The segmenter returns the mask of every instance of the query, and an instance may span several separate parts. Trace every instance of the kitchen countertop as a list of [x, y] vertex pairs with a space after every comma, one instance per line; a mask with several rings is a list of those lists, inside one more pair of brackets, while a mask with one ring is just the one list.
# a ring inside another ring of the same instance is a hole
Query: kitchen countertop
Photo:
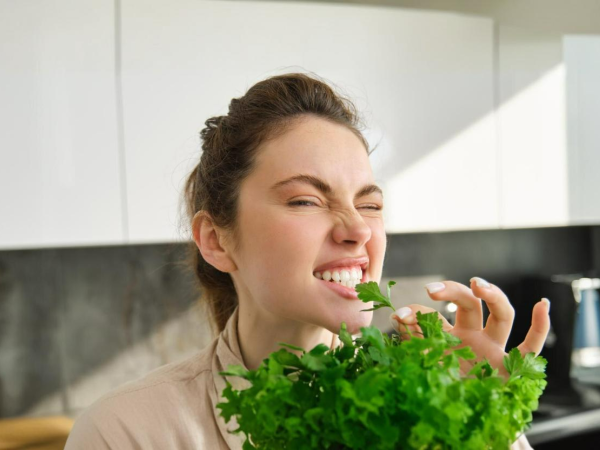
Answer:
[[577, 379], [572, 379], [571, 386], [565, 386], [561, 391], [544, 393], [540, 399], [539, 409], [533, 413], [533, 419], [530, 429], [525, 433], [531, 445], [540, 444], [594, 431], [600, 432], [600, 378], [595, 379], [587, 377], [583, 382]]
[[564, 438], [579, 434], [588, 433], [596, 430], [600, 431], [600, 407], [585, 411], [581, 411], [567, 415], [562, 417], [552, 418], [533, 424], [530, 430], [525, 433], [531, 445], [533, 445]]

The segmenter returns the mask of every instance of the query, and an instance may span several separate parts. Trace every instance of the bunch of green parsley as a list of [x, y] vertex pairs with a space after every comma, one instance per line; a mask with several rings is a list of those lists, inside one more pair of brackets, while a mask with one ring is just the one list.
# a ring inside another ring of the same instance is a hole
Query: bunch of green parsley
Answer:
[[[232, 365], [220, 375], [241, 377], [251, 382], [249, 388], [237, 392], [228, 381], [222, 395], [228, 401], [217, 404], [226, 423], [235, 415], [239, 427], [233, 433], [245, 433], [244, 449], [382, 449], [499, 449], [506, 450], [528, 426], [546, 384], [545, 375], [546, 359], [531, 352], [523, 357], [515, 347], [504, 357], [504, 365], [510, 376], [505, 380], [485, 359], [476, 363], [467, 375], [460, 374], [459, 361], [476, 359], [470, 347], [456, 348], [461, 340], [444, 331], [437, 312], [425, 314], [417, 312], [417, 319], [423, 335], [403, 341], [399, 335], [386, 336], [375, 327], [362, 327], [360, 337], [353, 339], [343, 322], [339, 334], [342, 345], [332, 350], [321, 343], [308, 352], [301, 348], [280, 342], [281, 349], [270, 354], [256, 370], [248, 370], [238, 365]], [[387, 307], [394, 309], [390, 300], [391, 281], [387, 287], [387, 297], [382, 294], [376, 282], [363, 283], [355, 287], [362, 302], [375, 301], [374, 307], [366, 311]], [[287, 348], [301, 352], [301, 356], [291, 353]], [[406, 333], [413, 335], [406, 326]]]

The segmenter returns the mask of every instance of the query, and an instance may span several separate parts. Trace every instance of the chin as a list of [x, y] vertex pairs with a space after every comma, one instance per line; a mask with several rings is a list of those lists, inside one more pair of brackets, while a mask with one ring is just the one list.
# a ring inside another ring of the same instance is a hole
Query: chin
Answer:
[[361, 312], [360, 309], [367, 309], [371, 307], [368, 304], [360, 303], [359, 307], [352, 311], [347, 311], [341, 314], [338, 314], [337, 317], [331, 319], [326, 327], [330, 332], [337, 334], [339, 333], [342, 322], [345, 322], [349, 333], [353, 335], [360, 333], [360, 328], [369, 326], [372, 323], [373, 311]]

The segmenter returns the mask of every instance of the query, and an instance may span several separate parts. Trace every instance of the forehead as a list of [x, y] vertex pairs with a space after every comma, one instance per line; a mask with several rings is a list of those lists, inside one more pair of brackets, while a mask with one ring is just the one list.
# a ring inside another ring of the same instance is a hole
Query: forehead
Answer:
[[258, 150], [254, 171], [250, 178], [262, 185], [270, 185], [283, 178], [293, 176], [299, 173], [311, 174], [324, 179], [333, 185], [351, 188], [372, 181], [373, 177], [367, 150], [360, 139], [350, 130], [344, 126], [330, 122], [324, 119], [311, 116], [298, 120], [294, 125], [283, 134], [267, 142]]

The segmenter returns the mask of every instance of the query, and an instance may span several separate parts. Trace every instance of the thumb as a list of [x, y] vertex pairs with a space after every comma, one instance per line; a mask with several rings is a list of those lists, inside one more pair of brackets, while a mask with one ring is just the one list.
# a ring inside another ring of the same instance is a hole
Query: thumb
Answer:
[[393, 329], [399, 333], [400, 333], [403, 339], [409, 339], [411, 335], [408, 335], [406, 327], [412, 332], [414, 331], [418, 331], [416, 325], [408, 325], [416, 322], [415, 317], [413, 310], [409, 307], [402, 307], [391, 313], [389, 317], [389, 321]]

